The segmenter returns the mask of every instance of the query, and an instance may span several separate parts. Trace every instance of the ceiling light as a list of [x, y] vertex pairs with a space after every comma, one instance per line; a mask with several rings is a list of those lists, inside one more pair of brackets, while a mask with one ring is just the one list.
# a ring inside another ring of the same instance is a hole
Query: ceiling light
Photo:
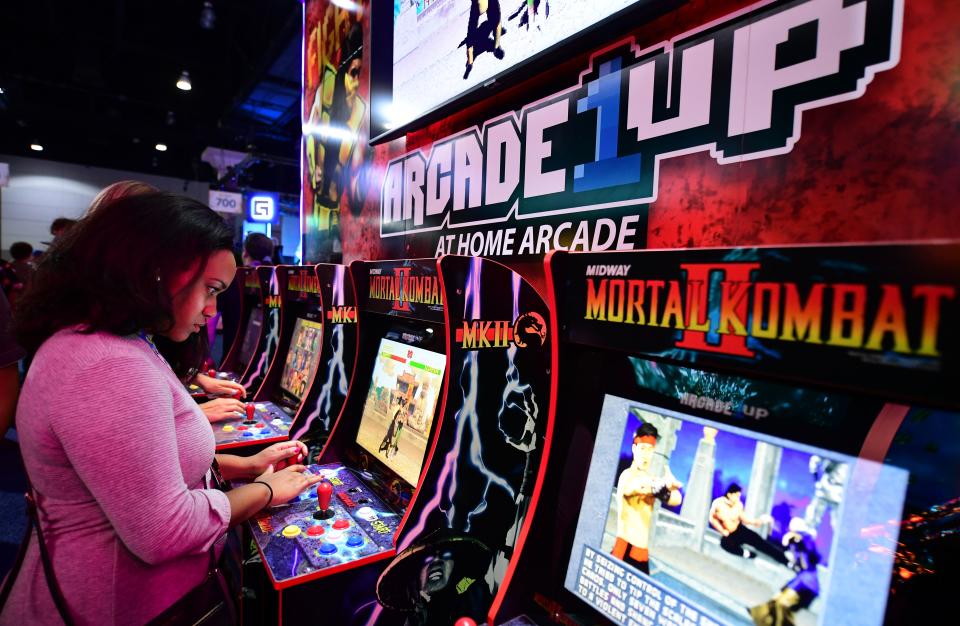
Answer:
[[332, 0], [333, 4], [350, 12], [359, 13], [362, 11], [362, 6], [358, 3], [351, 0]]
[[203, 5], [200, 16], [200, 24], [203, 29], [208, 30], [213, 30], [215, 26], [216, 16], [212, 2], [206, 1]]
[[1, 86], [0, 88], [0, 95], [4, 94], [5, 92], [5, 91]]
[[37, 143], [34, 143], [30, 144], [30, 149], [34, 151], [40, 152], [44, 150], [43, 146]]
[[175, 115], [173, 111], [168, 111], [166, 115], [166, 125], [171, 126], [175, 124], [176, 120]]
[[163, 152], [167, 150], [167, 145], [162, 143], [157, 143], [155, 147], [157, 151]]
[[345, 127], [339, 126], [332, 126], [328, 124], [308, 124], [302, 125], [302, 133], [305, 135], [316, 135], [322, 138], [329, 139], [339, 139], [345, 141], [357, 140], [358, 135]]
[[192, 89], [192, 85], [190, 79], [188, 71], [183, 71], [178, 80], [176, 84], [177, 88], [184, 91], [189, 91]]

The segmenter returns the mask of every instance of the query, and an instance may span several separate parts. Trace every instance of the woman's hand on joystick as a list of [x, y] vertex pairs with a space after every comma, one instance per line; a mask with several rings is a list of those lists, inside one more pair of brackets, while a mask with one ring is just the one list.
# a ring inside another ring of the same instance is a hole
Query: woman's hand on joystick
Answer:
[[273, 465], [268, 466], [266, 471], [257, 477], [255, 481], [268, 483], [273, 493], [273, 498], [270, 504], [275, 505], [286, 503], [313, 485], [321, 481], [323, 477], [304, 473], [306, 466], [297, 464], [275, 472]]
[[302, 442], [294, 440], [274, 444], [266, 448], [255, 455], [248, 457], [251, 464], [251, 474], [255, 475], [265, 471], [267, 467], [272, 465], [278, 471], [289, 465], [299, 464], [307, 461], [308, 451], [307, 446]]
[[244, 413], [244, 404], [238, 400], [230, 398], [218, 398], [199, 405], [201, 409], [207, 418], [209, 422], [214, 423], [230, 419], [238, 419], [242, 417]]

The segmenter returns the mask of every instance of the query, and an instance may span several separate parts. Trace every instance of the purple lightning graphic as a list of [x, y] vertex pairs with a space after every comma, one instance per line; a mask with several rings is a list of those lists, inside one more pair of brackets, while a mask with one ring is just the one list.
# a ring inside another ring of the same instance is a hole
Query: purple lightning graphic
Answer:
[[[255, 368], [250, 374], [246, 380], [241, 383], [248, 388], [258, 377], [262, 377], [265, 373], [273, 354], [276, 349], [279, 337], [279, 310], [275, 308], [271, 308], [268, 312], [268, 321], [269, 325], [267, 339], [265, 347]], [[276, 272], [272, 272], [269, 287], [269, 293], [274, 296], [279, 294], [279, 287], [277, 281]]]
[[[512, 342], [506, 352], [508, 361], [508, 367], [506, 373], [506, 385], [503, 392], [501, 408], [498, 413], [499, 428], [505, 439], [510, 445], [529, 455], [536, 447], [535, 431], [539, 410], [531, 385], [520, 383], [519, 371], [515, 363], [518, 346]], [[515, 436], [504, 430], [503, 420], [504, 416], [509, 411], [518, 411], [526, 417], [523, 431], [519, 436]], [[519, 298], [520, 276], [514, 272], [513, 277], [513, 320], [519, 319]]]
[[[498, 585], [503, 579], [525, 515], [533, 479], [533, 454], [537, 447], [536, 427], [539, 414], [539, 407], [531, 385], [520, 383], [520, 376], [515, 360], [518, 348], [516, 343], [512, 343], [507, 350], [508, 367], [505, 375], [506, 381], [502, 397], [501, 407], [498, 413], [498, 427], [506, 443], [526, 455], [522, 482], [514, 501], [516, 507], [514, 522], [505, 535], [503, 547], [495, 558], [491, 568], [494, 584]], [[513, 273], [513, 320], [519, 319], [519, 297], [520, 275]], [[512, 429], [505, 429], [505, 420], [511, 415], [521, 415], [524, 421], [522, 432], [514, 434]]]
[[[331, 418], [330, 411], [333, 395], [335, 378], [339, 378], [336, 390], [345, 397], [348, 391], [348, 384], [343, 357], [343, 324], [335, 324], [331, 334], [332, 357], [327, 361], [327, 376], [317, 400], [313, 411], [308, 417], [303, 426], [294, 434], [292, 438], [297, 439], [309, 431], [314, 421], [323, 414], [322, 422], [325, 431], [329, 431]], [[332, 289], [333, 306], [344, 306], [344, 282], [345, 266], [336, 266]]]
[[[455, 414], [456, 428], [453, 443], [444, 458], [434, 495], [421, 510], [416, 524], [405, 535], [397, 547], [398, 554], [406, 549], [423, 533], [430, 514], [437, 510], [444, 511], [447, 527], [453, 528], [456, 517], [454, 497], [457, 487], [457, 473], [461, 460], [468, 463], [482, 475], [485, 481], [480, 501], [466, 516], [465, 532], [469, 532], [473, 518], [486, 510], [488, 493], [493, 486], [501, 488], [520, 506], [524, 499], [523, 486], [518, 494], [505, 478], [489, 470], [483, 460], [477, 406], [479, 369], [477, 349], [465, 352], [460, 382], [464, 402]], [[519, 384], [519, 373], [514, 363], [517, 348], [512, 344], [508, 350], [508, 367], [502, 405], [498, 415], [499, 420], [506, 410], [520, 410], [528, 416], [521, 438], [514, 439], [500, 426], [505, 439], [512, 446], [527, 453], [527, 463], [529, 467], [531, 453], [536, 447], [535, 427], [538, 408], [530, 386]], [[465, 288], [464, 320], [476, 320], [481, 318], [481, 258], [472, 258]], [[518, 316], [520, 276], [513, 272], [513, 305], [514, 319]], [[373, 626], [382, 613], [383, 607], [377, 605], [366, 625]], [[465, 433], [469, 429], [470, 439], [469, 448], [463, 452]], [[444, 501], [450, 504], [445, 512], [442, 505]], [[524, 400], [513, 400], [519, 395]], [[523, 515], [518, 511], [518, 522]]]

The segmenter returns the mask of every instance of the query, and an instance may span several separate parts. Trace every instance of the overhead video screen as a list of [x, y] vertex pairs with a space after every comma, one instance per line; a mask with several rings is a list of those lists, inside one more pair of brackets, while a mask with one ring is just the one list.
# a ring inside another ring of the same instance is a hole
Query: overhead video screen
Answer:
[[651, 2], [656, 0], [466, 0], [394, 0], [393, 60], [393, 103], [400, 123], [409, 121], [510, 69], [514, 66], [632, 5]]
[[410, 484], [416, 486], [423, 463], [446, 363], [447, 356], [383, 338], [379, 349], [357, 436], [358, 443]]

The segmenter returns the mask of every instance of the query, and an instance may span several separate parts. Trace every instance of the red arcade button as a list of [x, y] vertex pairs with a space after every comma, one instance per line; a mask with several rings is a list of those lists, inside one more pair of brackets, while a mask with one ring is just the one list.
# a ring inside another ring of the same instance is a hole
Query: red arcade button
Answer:
[[237, 429], [243, 431], [248, 429], [248, 427], [244, 425], [240, 425], [236, 427]]
[[342, 530], [348, 528], [350, 525], [349, 521], [344, 519], [340, 519], [335, 521], [333, 525], [333, 529]]
[[308, 536], [312, 536], [314, 537], [322, 535], [324, 532], [324, 528], [320, 525], [315, 525], [309, 527], [306, 532]]

